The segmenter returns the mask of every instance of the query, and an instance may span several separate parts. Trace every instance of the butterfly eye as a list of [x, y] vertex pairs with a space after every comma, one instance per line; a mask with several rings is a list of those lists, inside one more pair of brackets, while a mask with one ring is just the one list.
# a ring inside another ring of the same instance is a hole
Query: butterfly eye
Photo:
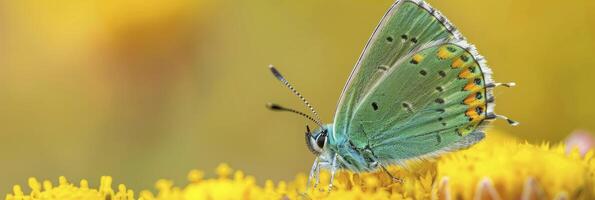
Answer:
[[326, 138], [326, 134], [320, 134], [316, 139], [316, 143], [318, 147], [318, 148], [323, 149], [325, 144]]

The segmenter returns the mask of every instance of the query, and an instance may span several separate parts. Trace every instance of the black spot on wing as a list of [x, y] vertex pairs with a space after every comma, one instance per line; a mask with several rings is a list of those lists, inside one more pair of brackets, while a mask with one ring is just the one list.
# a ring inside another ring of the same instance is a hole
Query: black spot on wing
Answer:
[[464, 54], [460, 56], [461, 60], [465, 62], [467, 62], [469, 60], [469, 56], [468, 56]]
[[413, 107], [411, 103], [407, 102], [403, 102], [402, 105], [403, 108], [409, 112], [413, 112]]
[[439, 76], [443, 78], [447, 76], [445, 75], [447, 75], [445, 71], [442, 70], [438, 72]]
[[472, 73], [476, 73], [476, 66], [471, 66], [470, 68], [469, 66], [469, 71]]
[[477, 92], [476, 95], [476, 99], [480, 100], [481, 98], [482, 100], [483, 96], [481, 92]]
[[483, 114], [483, 108], [478, 106], [477, 108], [476, 106], [476, 113], [479, 115]]
[[480, 78], [476, 78], [475, 77], [474, 82], [476, 85], [481, 85], [482, 82]]
[[408, 39], [408, 36], [404, 34], [402, 36], [401, 34], [401, 39], [405, 41], [406, 40]]

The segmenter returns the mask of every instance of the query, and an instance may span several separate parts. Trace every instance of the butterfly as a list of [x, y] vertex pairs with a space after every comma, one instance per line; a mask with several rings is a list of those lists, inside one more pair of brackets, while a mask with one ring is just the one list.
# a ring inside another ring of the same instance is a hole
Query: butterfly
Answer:
[[365, 172], [383, 170], [395, 180], [400, 180], [385, 169], [388, 165], [404, 165], [405, 161], [436, 157], [443, 153], [470, 147], [485, 138], [483, 130], [487, 124], [497, 118], [504, 119], [513, 126], [519, 123], [504, 116], [495, 114], [493, 89], [498, 86], [513, 87], [515, 83], [497, 83], [492, 80], [492, 73], [485, 60], [451, 23], [438, 11], [422, 0], [400, 0], [395, 2], [384, 16], [370, 38], [343, 88], [332, 124], [322, 124], [318, 114], [311, 105], [280, 73], [275, 67], [269, 66], [272, 74], [301, 99], [313, 114], [313, 117], [299, 111], [274, 104], [267, 104], [272, 110], [293, 112], [308, 118], [320, 127], [312, 132], [307, 125], [305, 134], [307, 146], [317, 157], [311, 169], [308, 184], [315, 178], [315, 188], [318, 182], [320, 169], [329, 169], [331, 173], [329, 191], [332, 187], [332, 181], [337, 170], [349, 170], [355, 172]]

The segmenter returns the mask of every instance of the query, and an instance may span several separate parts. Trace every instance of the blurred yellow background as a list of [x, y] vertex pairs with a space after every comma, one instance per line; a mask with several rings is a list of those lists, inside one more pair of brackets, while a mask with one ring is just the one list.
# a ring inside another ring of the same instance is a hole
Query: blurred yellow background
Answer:
[[[219, 162], [226, 162], [251, 174], [276, 180], [291, 179], [295, 173], [308, 171], [313, 159], [304, 145], [303, 135], [305, 120], [293, 115], [269, 112], [264, 106], [269, 100], [303, 110], [302, 103], [270, 75], [266, 65], [275, 64], [317, 108], [325, 122], [331, 122], [340, 91], [364, 45], [380, 18], [393, 0], [326, 1], [312, 0], [293, 1], [267, 0], [87, 1], [67, 0], [45, 1], [0, 1], [0, 194], [9, 191], [12, 184], [24, 184], [29, 176], [54, 179], [63, 174], [76, 183], [79, 179], [113, 175], [116, 183], [125, 182], [133, 189], [152, 188], [152, 183], [159, 178], [170, 178], [181, 185], [185, 180], [186, 172], [192, 168], [213, 169]], [[531, 141], [559, 141], [575, 129], [595, 130], [594, 83], [595, 67], [595, 1], [583, 0], [566, 3], [558, 1], [512, 1], [435, 0], [429, 2], [445, 14], [487, 58], [499, 82], [515, 81], [519, 85], [512, 89], [500, 88], [496, 91], [498, 113], [507, 115], [521, 122], [521, 126], [511, 127], [500, 121], [492, 125]]]

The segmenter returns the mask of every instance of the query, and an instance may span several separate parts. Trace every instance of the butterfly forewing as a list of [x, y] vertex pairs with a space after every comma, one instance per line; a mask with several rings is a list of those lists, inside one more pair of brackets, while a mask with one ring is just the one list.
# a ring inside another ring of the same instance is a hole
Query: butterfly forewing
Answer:
[[462, 39], [461, 35], [452, 32], [456, 32], [445, 19], [440, 18], [438, 13], [422, 1], [401, 1], [394, 4], [381, 21], [364, 50], [349, 78], [340, 98], [334, 122], [335, 139], [343, 139], [336, 134], [342, 134], [348, 132], [350, 122], [353, 118], [356, 106], [360, 104], [364, 96], [369, 93], [371, 89], [383, 75], [396, 66], [397, 61], [423, 45], [433, 41], [457, 39]]

